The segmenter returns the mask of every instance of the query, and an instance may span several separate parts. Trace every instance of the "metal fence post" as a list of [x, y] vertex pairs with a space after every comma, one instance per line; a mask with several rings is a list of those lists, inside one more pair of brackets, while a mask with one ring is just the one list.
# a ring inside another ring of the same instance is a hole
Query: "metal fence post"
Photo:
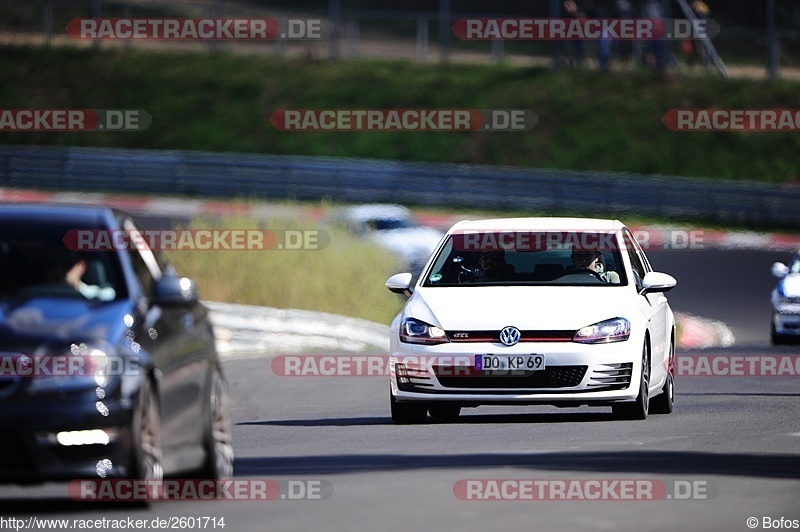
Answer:
[[288, 17], [279, 17], [279, 28], [280, 32], [278, 38], [276, 42], [277, 46], [277, 52], [279, 56], [285, 56], [287, 52], [288, 46]]
[[450, 27], [450, 0], [439, 0], [439, 31], [440, 61], [443, 62], [447, 62], [449, 55], [449, 48], [451, 28]]
[[[101, 0], [91, 0], [91, 12], [92, 18], [101, 18]], [[93, 48], [100, 48], [100, 39], [93, 39]]]
[[348, 20], [347, 43], [347, 56], [353, 58], [358, 56], [359, 34], [359, 22], [357, 18], [353, 17]]
[[339, 45], [338, 41], [341, 15], [341, 4], [340, 0], [329, 0], [330, 42], [329, 40], [330, 48], [330, 57], [333, 59], [339, 59]]
[[779, 45], [775, 29], [775, 7], [774, 0], [767, 0], [766, 27], [767, 68], [768, 79], [772, 81], [777, 79], [778, 75], [778, 67]]
[[[222, 0], [212, 0], [212, 18], [220, 18], [223, 16], [224, 8], [223, 10]], [[220, 51], [222, 46], [220, 41], [214, 39], [209, 41], [210, 50], [212, 54], [218, 54]]]
[[420, 17], [417, 21], [417, 59], [422, 62], [427, 61], [429, 38], [428, 19], [424, 17]]
[[[129, 3], [125, 3], [123, 9], [123, 18], [128, 19], [132, 19], [132, 7]], [[124, 42], [125, 49], [130, 49], [132, 45], [132, 40], [127, 38]]]
[[44, 3], [43, 16], [43, 27], [44, 33], [43, 37], [45, 46], [49, 46], [52, 44], [53, 34], [53, 5], [52, 1], [48, 1]]
[[[557, 41], [552, 41], [549, 46], [551, 52], [552, 64], [554, 68], [559, 68], [564, 65], [562, 59], [563, 45], [564, 44]], [[551, 18], [560, 18], [561, 14], [561, 5], [559, 0], [549, 0], [548, 7], [548, 16]]]
[[504, 40], [491, 40], [491, 57], [493, 61], [497, 62], [501, 62], [504, 57]]

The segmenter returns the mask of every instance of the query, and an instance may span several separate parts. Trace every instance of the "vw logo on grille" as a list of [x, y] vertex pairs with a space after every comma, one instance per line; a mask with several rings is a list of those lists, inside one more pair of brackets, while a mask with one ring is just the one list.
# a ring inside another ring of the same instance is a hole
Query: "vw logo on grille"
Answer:
[[504, 328], [500, 331], [499, 338], [500, 342], [507, 346], [512, 346], [518, 343], [520, 339], [520, 332], [517, 328], [509, 326]]

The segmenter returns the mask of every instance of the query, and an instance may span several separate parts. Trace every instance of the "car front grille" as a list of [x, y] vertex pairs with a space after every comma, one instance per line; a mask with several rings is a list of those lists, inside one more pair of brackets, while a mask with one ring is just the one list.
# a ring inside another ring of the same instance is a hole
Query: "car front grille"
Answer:
[[[519, 342], [571, 342], [576, 330], [521, 330]], [[447, 335], [451, 343], [499, 342], [500, 330], [492, 330], [456, 331], [447, 331]]]
[[511, 389], [534, 389], [571, 388], [579, 386], [585, 376], [588, 366], [583, 365], [575, 366], [552, 366], [540, 371], [530, 372], [520, 372], [516, 374], [494, 375], [487, 373], [468, 375], [456, 375], [460, 367], [448, 366], [432, 366], [441, 385], [446, 388], [479, 389], [492, 388]]
[[633, 363], [616, 363], [614, 364], [604, 364], [604, 369], [594, 369], [591, 374], [587, 387], [591, 388], [595, 391], [622, 389], [629, 387], [631, 380]]

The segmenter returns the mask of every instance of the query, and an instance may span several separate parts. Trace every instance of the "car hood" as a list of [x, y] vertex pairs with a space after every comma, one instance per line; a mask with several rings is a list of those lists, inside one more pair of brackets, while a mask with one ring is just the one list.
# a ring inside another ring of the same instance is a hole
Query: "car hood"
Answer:
[[482, 287], [472, 286], [466, 287], [419, 288], [409, 300], [405, 314], [449, 330], [499, 330], [506, 326], [513, 326], [525, 330], [574, 330], [604, 320], [617, 317], [631, 318], [632, 299], [636, 295], [627, 286], [571, 287]]
[[126, 300], [100, 304], [77, 298], [36, 297], [31, 299], [16, 301], [3, 301], [0, 305], [0, 341], [7, 344], [22, 339], [34, 339], [42, 341], [74, 341], [92, 339], [112, 340], [125, 329], [123, 319], [126, 313], [130, 312], [130, 303]]

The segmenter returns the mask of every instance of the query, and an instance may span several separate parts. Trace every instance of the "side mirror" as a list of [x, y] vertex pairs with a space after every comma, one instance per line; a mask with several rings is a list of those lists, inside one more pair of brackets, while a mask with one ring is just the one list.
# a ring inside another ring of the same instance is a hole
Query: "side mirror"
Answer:
[[389, 278], [386, 282], [386, 286], [391, 292], [405, 295], [409, 298], [412, 294], [411, 286], [412, 274], [410, 273], [399, 273]]
[[165, 275], [154, 282], [154, 295], [150, 302], [157, 304], [183, 304], [198, 302], [198, 294], [196, 285], [194, 281], [188, 278], [171, 275]]
[[789, 268], [784, 264], [780, 262], [774, 262], [771, 268], [771, 272], [774, 277], [781, 278], [785, 277], [789, 272]]
[[649, 272], [644, 277], [642, 281], [642, 287], [641, 294], [663, 292], [667, 292], [676, 286], [677, 282], [675, 278], [665, 273], [657, 272]]

